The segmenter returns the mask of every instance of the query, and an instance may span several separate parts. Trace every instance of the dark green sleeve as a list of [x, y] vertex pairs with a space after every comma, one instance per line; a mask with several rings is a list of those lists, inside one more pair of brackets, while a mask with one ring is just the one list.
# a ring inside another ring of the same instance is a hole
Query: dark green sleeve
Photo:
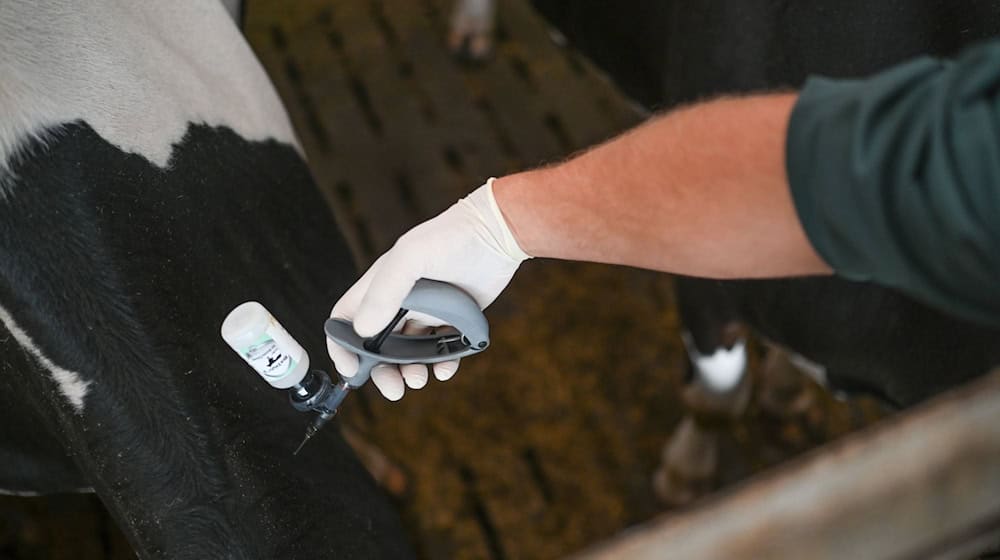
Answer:
[[899, 289], [945, 311], [987, 324], [1000, 325], [1000, 41], [972, 48], [951, 63], [923, 57], [863, 80], [832, 80], [815, 77], [808, 80], [792, 113], [787, 140], [787, 171], [798, 215], [813, 246], [838, 274], [854, 280], [868, 280]]

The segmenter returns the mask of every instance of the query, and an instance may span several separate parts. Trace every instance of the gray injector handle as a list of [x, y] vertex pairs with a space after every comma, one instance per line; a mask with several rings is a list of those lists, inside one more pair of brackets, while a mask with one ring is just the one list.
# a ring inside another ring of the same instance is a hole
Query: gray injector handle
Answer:
[[420, 279], [403, 302], [403, 309], [431, 315], [454, 327], [457, 333], [421, 336], [390, 334], [376, 347], [355, 332], [351, 323], [342, 319], [331, 319], [325, 322], [325, 332], [330, 339], [359, 356], [359, 369], [356, 375], [344, 380], [353, 388], [361, 387], [368, 379], [372, 368], [380, 363], [404, 364], [417, 363], [434, 363], [462, 358], [485, 350], [489, 345], [489, 325], [478, 305], [472, 297], [458, 287], [442, 282], [424, 279]]
[[[481, 352], [489, 346], [489, 330], [487, 321], [475, 300], [461, 289], [443, 282], [419, 279], [403, 302], [403, 306], [392, 321], [377, 336], [367, 339], [360, 337], [354, 330], [352, 323], [342, 319], [328, 319], [324, 326], [327, 336], [339, 345], [356, 353], [360, 359], [358, 373], [350, 378], [341, 377], [335, 385], [322, 371], [309, 372], [302, 382], [291, 389], [289, 395], [292, 406], [301, 411], [314, 411], [320, 413], [307, 428], [305, 437], [293, 454], [298, 453], [309, 439], [333, 418], [348, 393], [364, 385], [370, 377], [372, 369], [380, 363], [406, 364], [417, 363], [434, 363], [457, 359]], [[452, 326], [456, 331], [423, 336], [392, 334], [393, 327], [411, 310], [433, 316]]]

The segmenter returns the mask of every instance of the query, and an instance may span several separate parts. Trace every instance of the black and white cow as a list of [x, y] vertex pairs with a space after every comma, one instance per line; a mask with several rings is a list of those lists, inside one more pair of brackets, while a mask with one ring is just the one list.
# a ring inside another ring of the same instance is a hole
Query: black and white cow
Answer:
[[324, 430], [297, 458], [291, 455], [306, 421], [288, 406], [285, 396], [262, 383], [219, 338], [220, 323], [231, 308], [251, 298], [265, 303], [318, 362], [326, 355], [321, 326], [330, 306], [356, 277], [348, 249], [315, 187], [284, 110], [262, 69], [219, 1], [135, 2], [131, 0], [5, 0], [0, 3], [0, 409], [0, 490], [21, 494], [95, 490], [142, 558], [405, 558], [411, 555], [396, 515], [335, 429]]

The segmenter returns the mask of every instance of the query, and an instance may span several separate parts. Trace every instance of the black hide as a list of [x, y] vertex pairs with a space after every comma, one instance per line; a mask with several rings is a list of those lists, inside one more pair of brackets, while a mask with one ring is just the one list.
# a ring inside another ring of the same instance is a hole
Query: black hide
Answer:
[[533, 0], [534, 5], [570, 38], [571, 42], [606, 70], [625, 91], [650, 108], [661, 108], [725, 93], [757, 91], [800, 86], [808, 75], [817, 73], [837, 77], [863, 76], [919, 54], [952, 55], [965, 45], [1000, 34], [1000, 0], [708, 0], [701, 2], [642, 0], [567, 2], [556, 0]]
[[[844, 77], [864, 76], [919, 54], [952, 55], [965, 45], [1000, 34], [1000, 0], [809, 0], [711, 0], [704, 2], [663, 2], [656, 0], [569, 3], [552, 0], [535, 0], [535, 4], [573, 43], [606, 69], [626, 91], [651, 108], [664, 108], [717, 95], [799, 87], [810, 74]], [[721, 328], [729, 319], [745, 319], [767, 336], [826, 366], [832, 382], [843, 389], [873, 392], [896, 404], [909, 405], [986, 371], [1000, 362], [1000, 330], [982, 327], [938, 313], [895, 292], [869, 284], [853, 283], [834, 278], [744, 282], [715, 282], [680, 277], [678, 286], [681, 314], [702, 353], [710, 353], [722, 341]]]
[[302, 344], [318, 367], [328, 366], [321, 325], [334, 301], [353, 281], [356, 273], [346, 246], [299, 153], [284, 144], [245, 141], [226, 128], [191, 126], [164, 171], [105, 142], [88, 126], [77, 121], [52, 132], [48, 145], [35, 144], [14, 170], [16, 177], [0, 210], [0, 303], [54, 364], [76, 372], [92, 384], [79, 414], [59, 392], [52, 377], [6, 333], [0, 333], [0, 402], [16, 406], [0, 435], [22, 432], [13, 461], [0, 464], [0, 487], [45, 490], [93, 486], [143, 558], [403, 558], [411, 556], [395, 513], [333, 426], [323, 431], [298, 457], [291, 456], [308, 419], [290, 408], [285, 394], [264, 384], [222, 341], [218, 330], [228, 310], [250, 298], [262, 302]]

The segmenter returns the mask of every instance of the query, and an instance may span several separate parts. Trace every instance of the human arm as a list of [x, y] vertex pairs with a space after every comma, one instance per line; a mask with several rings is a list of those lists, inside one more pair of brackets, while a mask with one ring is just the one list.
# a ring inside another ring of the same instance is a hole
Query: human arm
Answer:
[[796, 94], [771, 94], [715, 100], [679, 109], [653, 119], [631, 131], [560, 164], [501, 178], [493, 185], [499, 207], [524, 251], [535, 256], [620, 264], [691, 275], [722, 278], [783, 276], [824, 273], [830, 270], [810, 246], [796, 216], [785, 173], [784, 148], [787, 125]]
[[[451, 209], [407, 234], [386, 256], [400, 264], [386, 267], [377, 275], [406, 276], [391, 289], [360, 290], [378, 297], [345, 296], [334, 311], [353, 316], [360, 334], [371, 334], [391, 318], [418, 269], [433, 268], [434, 279], [472, 286], [479, 265], [470, 266], [464, 254], [499, 255], [497, 239], [513, 238], [516, 251], [546, 257], [607, 262], [710, 277], [760, 277], [828, 273], [831, 267], [850, 278], [888, 284], [941, 308], [988, 324], [1000, 324], [1000, 156], [1000, 118], [997, 111], [1000, 76], [1000, 44], [971, 49], [954, 65], [924, 58], [862, 81], [811, 81], [800, 95], [775, 94], [715, 100], [670, 112], [564, 163], [502, 178], [470, 195], [498, 212], [480, 212], [476, 218]], [[476, 297], [484, 307], [502, 290], [522, 259], [508, 256], [500, 268], [504, 281], [490, 284], [485, 297]], [[334, 356], [339, 372], [350, 374], [351, 361]], [[394, 395], [403, 396], [401, 378]], [[428, 237], [424, 231], [449, 232]], [[420, 243], [431, 238], [445, 242]]]
[[845, 278], [888, 285], [940, 309], [983, 324], [1000, 325], [1000, 40], [971, 47], [954, 61], [920, 58], [858, 81], [812, 77], [797, 95], [767, 95], [712, 101], [672, 112], [564, 164], [500, 179], [496, 186], [498, 202], [519, 241], [529, 254], [632, 265], [705, 277], [763, 277], [823, 273], [832, 269]]
[[902, 64], [864, 80], [810, 79], [802, 91], [788, 130], [787, 159], [792, 194], [809, 238], [820, 254], [845, 278], [879, 283], [897, 289], [936, 308], [985, 325], [1000, 326], [1000, 40], [971, 47], [952, 62], [925, 57]]
[[[502, 178], [485, 185], [437, 217], [407, 232], [336, 304], [331, 316], [352, 320], [359, 334], [370, 337], [388, 323], [415, 280], [422, 277], [449, 282], [466, 290], [484, 307], [494, 300], [529, 253], [546, 257], [616, 263], [693, 274], [721, 276], [801, 274], [828, 270], [809, 248], [797, 224], [784, 177], [783, 141], [794, 94], [720, 100], [668, 113], [631, 132], [558, 165]], [[405, 385], [416, 389], [426, 384], [427, 370], [418, 364], [403, 367], [381, 366], [371, 376], [384, 395], [393, 400], [402, 397]], [[337, 368], [344, 375], [352, 375], [358, 366], [356, 356], [331, 343], [328, 348]], [[408, 335], [423, 332], [435, 321], [425, 316], [403, 327]], [[434, 373], [440, 379], [450, 378], [457, 363], [435, 364]], [[773, 264], [784, 259], [785, 269]], [[754, 240], [762, 238], [773, 240], [763, 244]]]

